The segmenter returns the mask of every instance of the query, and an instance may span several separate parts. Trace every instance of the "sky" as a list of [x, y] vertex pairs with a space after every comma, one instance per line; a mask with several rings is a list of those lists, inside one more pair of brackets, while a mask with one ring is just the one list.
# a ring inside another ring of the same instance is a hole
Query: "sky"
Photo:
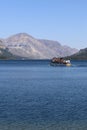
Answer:
[[6, 38], [14, 34], [21, 33], [27, 33], [32, 36], [36, 38], [53, 40], [58, 41], [63, 45], [67, 45], [71, 47], [79, 49], [86, 48], [87, 46], [87, 0], [0, 0], [0, 38]]

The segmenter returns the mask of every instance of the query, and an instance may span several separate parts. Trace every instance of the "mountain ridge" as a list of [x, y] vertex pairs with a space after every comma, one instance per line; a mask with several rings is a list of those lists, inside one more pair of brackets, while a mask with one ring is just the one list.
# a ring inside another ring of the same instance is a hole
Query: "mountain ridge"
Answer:
[[72, 55], [66, 58], [69, 58], [73, 60], [87, 60], [87, 48], [83, 48], [85, 49], [80, 49], [80, 51], [75, 54]]
[[2, 40], [3, 46], [4, 44], [7, 49], [8, 47], [8, 50], [12, 55], [29, 59], [50, 59], [56, 56], [60, 57], [67, 56], [71, 55], [77, 52], [79, 50], [71, 48], [70, 47], [61, 45], [58, 41], [48, 40], [42, 39], [44, 40], [35, 38], [34, 37], [26, 33], [19, 33], [14, 35], [13, 35], [7, 38]]

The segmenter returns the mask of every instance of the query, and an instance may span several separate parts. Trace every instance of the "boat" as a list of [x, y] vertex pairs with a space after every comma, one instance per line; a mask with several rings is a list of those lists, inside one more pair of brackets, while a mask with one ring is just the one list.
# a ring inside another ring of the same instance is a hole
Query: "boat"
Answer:
[[62, 58], [58, 58], [54, 57], [51, 61], [51, 65], [56, 66], [63, 66], [61, 65], [65, 66], [63, 65], [67, 66], [71, 66], [71, 64], [70, 60], [66, 60]]

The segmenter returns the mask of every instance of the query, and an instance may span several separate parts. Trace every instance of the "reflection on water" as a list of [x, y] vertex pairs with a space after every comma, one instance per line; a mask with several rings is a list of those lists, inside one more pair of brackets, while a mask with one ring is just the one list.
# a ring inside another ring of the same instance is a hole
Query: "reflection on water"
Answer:
[[87, 61], [81, 61], [75, 62], [77, 61], [72, 61], [72, 66], [70, 67], [60, 67], [62, 66], [56, 67], [50, 66], [50, 62], [48, 61], [0, 61], [0, 130], [78, 130], [76, 129], [83, 130], [87, 130]]

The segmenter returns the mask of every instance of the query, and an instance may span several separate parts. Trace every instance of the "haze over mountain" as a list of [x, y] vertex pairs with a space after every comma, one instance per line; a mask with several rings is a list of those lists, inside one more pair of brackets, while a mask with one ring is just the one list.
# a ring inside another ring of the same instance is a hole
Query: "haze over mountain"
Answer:
[[10, 38], [5, 39], [1, 39], [1, 44], [3, 44], [5, 48], [3, 48], [8, 50], [8, 54], [9, 53], [16, 57], [19, 57], [27, 59], [49, 59], [55, 57], [55, 56], [60, 57], [69, 56], [77, 52], [79, 50], [72, 48], [71, 48], [67, 46], [63, 46], [57, 41], [47, 40], [37, 39], [33, 37], [28, 34], [24, 33], [20, 33], [15, 35], [8, 37]]

